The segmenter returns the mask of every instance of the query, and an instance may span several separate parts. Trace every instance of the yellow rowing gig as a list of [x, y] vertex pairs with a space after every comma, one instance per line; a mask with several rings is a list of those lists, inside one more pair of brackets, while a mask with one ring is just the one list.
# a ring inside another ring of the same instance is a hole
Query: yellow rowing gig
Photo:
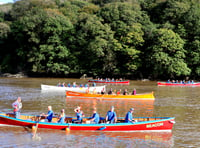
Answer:
[[87, 98], [105, 99], [124, 99], [139, 100], [153, 100], [155, 99], [154, 94], [153, 92], [149, 93], [138, 94], [134, 95], [113, 95], [103, 94], [99, 94], [83, 93], [70, 91], [66, 91], [66, 96], [69, 97]]

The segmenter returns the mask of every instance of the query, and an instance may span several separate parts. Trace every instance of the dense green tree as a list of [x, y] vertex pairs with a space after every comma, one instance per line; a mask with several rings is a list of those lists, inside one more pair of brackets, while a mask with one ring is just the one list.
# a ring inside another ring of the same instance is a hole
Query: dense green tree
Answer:
[[188, 44], [190, 50], [187, 51], [188, 56], [187, 58], [189, 67], [191, 67], [193, 74], [192, 72], [193, 77], [198, 76], [200, 76], [200, 42], [199, 38], [196, 38], [194, 41]]
[[102, 17], [104, 21], [104, 23], [106, 23], [110, 25], [112, 30], [115, 32], [114, 36], [115, 38], [118, 42], [118, 49], [116, 52], [117, 64], [118, 70], [116, 70], [120, 73], [135, 73], [137, 69], [141, 66], [140, 53], [139, 49], [140, 49], [144, 41], [143, 37], [144, 33], [142, 30], [142, 25], [139, 23], [144, 21], [143, 16], [142, 18], [143, 13], [140, 8], [139, 3], [131, 3], [131, 6], [128, 2], [126, 3], [111, 3], [106, 5], [99, 11], [98, 15]]
[[192, 4], [190, 9], [184, 16], [184, 22], [183, 24], [187, 31], [188, 37], [187, 35], [187, 39], [190, 41], [193, 40], [196, 36], [200, 36], [200, 5], [199, 3], [196, 3]]
[[113, 72], [114, 69], [116, 65], [115, 64], [115, 55], [113, 52], [114, 44], [113, 33], [108, 25], [104, 25], [101, 23], [101, 19], [100, 19], [94, 15], [83, 13], [81, 13], [75, 26], [75, 30], [76, 30], [73, 35], [74, 36], [73, 45], [74, 45], [72, 53], [79, 59], [80, 71], [78, 72], [83, 73], [88, 72], [88, 70], [92, 73], [94, 73], [99, 74], [97, 73]]
[[7, 24], [2, 22], [1, 24], [0, 22], [0, 39], [6, 38], [8, 35], [9, 32], [10, 34], [10, 26]]
[[59, 74], [60, 73], [69, 73], [70, 69], [68, 62], [70, 54], [69, 49], [68, 50], [65, 41], [69, 36], [69, 30], [73, 27], [69, 20], [55, 9], [48, 9], [44, 10], [35, 8], [30, 11], [26, 13], [26, 14], [13, 24], [13, 32], [17, 34], [16, 39], [19, 44], [18, 52], [18, 56], [24, 57], [23, 62], [25, 59], [24, 67], [29, 69], [33, 72], [42, 72]]
[[191, 71], [188, 67], [184, 59], [185, 59], [185, 52], [187, 52], [183, 49], [184, 45], [184, 41], [180, 38], [178, 34], [175, 33], [171, 30], [163, 29], [159, 29], [154, 32], [154, 39], [152, 42], [152, 46], [148, 48], [151, 52], [148, 59], [151, 67], [152, 71], [154, 77], [161, 76], [165, 75], [165, 76], [173, 78], [179, 76], [185, 76], [189, 75]]

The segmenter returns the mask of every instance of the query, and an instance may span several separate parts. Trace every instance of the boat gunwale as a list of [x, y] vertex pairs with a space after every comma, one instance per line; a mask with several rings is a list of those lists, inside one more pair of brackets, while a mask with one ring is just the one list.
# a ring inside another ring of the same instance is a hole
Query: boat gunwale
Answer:
[[[18, 119], [16, 118], [3, 115], [0, 115], [0, 117], [6, 118], [12, 120], [20, 122], [28, 123], [33, 124], [39, 123], [41, 125], [48, 125], [63, 126], [67, 126], [65, 125], [72, 126], [98, 126], [102, 127], [102, 125], [111, 126], [126, 126], [135, 125], [146, 124], [160, 122], [171, 120], [173, 120], [176, 118], [174, 117], [134, 117], [134, 119], [141, 118], [154, 118], [154, 119], [158, 118], [162, 118], [164, 119], [155, 120], [143, 121], [132, 123], [117, 123], [109, 124], [103, 123], [93, 124], [83, 123], [79, 124], [69, 123], [63, 123], [65, 124], [57, 123], [41, 122], [28, 120], [22, 119]], [[118, 119], [123, 119], [123, 117], [118, 117]], [[77, 118], [75, 117], [66, 117], [69, 118]], [[26, 115], [29, 116], [33, 116], [34, 118], [34, 115]], [[85, 117], [88, 118], [90, 117]], [[36, 115], [35, 117], [37, 117]]]

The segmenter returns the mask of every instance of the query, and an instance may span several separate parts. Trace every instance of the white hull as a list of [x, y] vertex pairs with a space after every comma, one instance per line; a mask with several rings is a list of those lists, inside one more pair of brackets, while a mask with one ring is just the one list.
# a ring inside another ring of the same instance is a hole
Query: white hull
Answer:
[[50, 91], [54, 92], [58, 91], [62, 92], [69, 91], [79, 92], [83, 93], [90, 92], [90, 93], [95, 92], [100, 92], [104, 89], [105, 92], [106, 90], [106, 85], [102, 86], [90, 87], [61, 87], [50, 85], [45, 85], [41, 84], [41, 90], [44, 91]]

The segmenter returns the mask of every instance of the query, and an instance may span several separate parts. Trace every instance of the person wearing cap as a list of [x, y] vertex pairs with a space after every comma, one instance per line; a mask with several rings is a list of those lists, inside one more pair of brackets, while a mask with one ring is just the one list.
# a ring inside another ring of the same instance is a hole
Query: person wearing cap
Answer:
[[132, 114], [134, 110], [134, 108], [130, 108], [130, 109], [127, 113], [125, 119], [125, 123], [134, 123]]
[[15, 118], [20, 118], [20, 112], [22, 107], [21, 98], [22, 97], [18, 97], [16, 101], [12, 103], [13, 110]]
[[65, 110], [63, 109], [62, 108], [61, 113], [59, 117], [58, 123], [62, 123], [61, 124], [65, 123]]
[[93, 114], [89, 121], [92, 123], [94, 123], [98, 124], [100, 119], [99, 115], [96, 110], [96, 108], [93, 109]]
[[109, 123], [113, 123], [117, 122], [117, 116], [115, 112], [114, 111], [114, 106], [112, 106], [110, 110], [110, 111], [107, 112], [106, 119], [105, 119], [107, 124], [107, 121]]
[[52, 106], [48, 106], [48, 113], [46, 114], [42, 113], [44, 114], [41, 114], [41, 116], [45, 116], [47, 121], [50, 122], [52, 121], [53, 115], [54, 114], [52, 108]]

